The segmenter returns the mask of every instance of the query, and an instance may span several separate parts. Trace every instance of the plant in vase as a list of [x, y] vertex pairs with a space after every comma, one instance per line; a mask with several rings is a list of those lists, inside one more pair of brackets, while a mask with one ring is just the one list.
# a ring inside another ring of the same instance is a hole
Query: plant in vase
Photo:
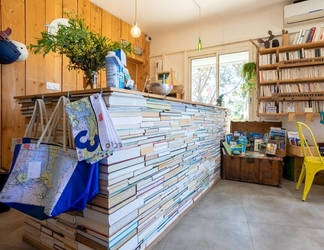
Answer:
[[224, 94], [223, 94], [219, 95], [219, 96], [216, 101], [217, 102], [217, 106], [222, 106], [223, 102]]
[[110, 51], [121, 49], [127, 54], [132, 53], [131, 43], [123, 43], [115, 41], [112, 41], [108, 38], [92, 31], [90, 31], [89, 27], [84, 23], [84, 19], [80, 18], [77, 14], [71, 13], [67, 13], [68, 21], [68, 25], [58, 24], [57, 32], [54, 33], [45, 31], [41, 32], [41, 38], [36, 38], [37, 44], [31, 44], [27, 47], [35, 54], [43, 51], [43, 57], [51, 51], [60, 54], [64, 55], [69, 59], [68, 70], [82, 70], [84, 73], [84, 88], [90, 86], [91, 90], [94, 86], [98, 71], [105, 68], [105, 57], [108, 53]]
[[244, 82], [241, 87], [242, 93], [243, 97], [244, 96], [248, 95], [250, 99], [252, 96], [252, 91], [255, 87], [256, 66], [256, 63], [254, 62], [247, 62], [242, 65], [241, 75], [244, 81]]

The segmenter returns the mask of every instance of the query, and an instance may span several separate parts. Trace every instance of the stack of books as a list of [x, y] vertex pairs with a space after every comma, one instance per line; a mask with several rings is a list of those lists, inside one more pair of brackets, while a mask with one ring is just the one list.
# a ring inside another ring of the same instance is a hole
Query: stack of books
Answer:
[[[210, 187], [220, 178], [220, 142], [224, 137], [227, 125], [227, 110], [216, 107], [190, 104], [175, 101], [147, 98], [134, 94], [122, 95], [118, 93], [110, 93], [108, 97], [104, 96], [110, 115], [123, 143], [123, 148], [115, 152], [110, 156], [100, 161], [100, 193], [89, 203], [84, 211], [71, 212], [62, 214], [58, 217], [39, 223], [41, 228], [31, 236], [33, 230], [25, 230], [25, 236], [44, 244], [50, 248], [59, 245], [60, 249], [109, 249], [114, 250], [145, 249], [191, 206]], [[46, 234], [48, 241], [41, 240], [42, 226], [49, 228]], [[47, 226], [50, 221], [63, 227], [68, 231]]]

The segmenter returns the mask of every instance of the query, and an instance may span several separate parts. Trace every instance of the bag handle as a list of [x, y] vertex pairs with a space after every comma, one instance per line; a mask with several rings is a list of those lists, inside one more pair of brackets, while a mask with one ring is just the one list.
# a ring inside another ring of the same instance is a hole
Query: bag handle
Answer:
[[41, 132], [43, 132], [48, 121], [48, 118], [46, 109], [44, 101], [41, 99], [36, 99], [35, 102], [35, 107], [31, 118], [26, 128], [25, 132], [24, 137], [36, 137], [37, 135], [39, 124], [41, 127]]
[[61, 120], [63, 120], [63, 141], [62, 145], [63, 147], [63, 151], [66, 152], [67, 146], [67, 138], [68, 140], [68, 145], [73, 148], [71, 128], [68, 122], [67, 124], [67, 115], [65, 109], [65, 105], [70, 102], [69, 101], [65, 96], [61, 96], [58, 101], [50, 118], [49, 119], [47, 124], [43, 132], [36, 145], [37, 149], [41, 143], [44, 142], [49, 142], [51, 138], [52, 135], [54, 140], [56, 133], [57, 127]]

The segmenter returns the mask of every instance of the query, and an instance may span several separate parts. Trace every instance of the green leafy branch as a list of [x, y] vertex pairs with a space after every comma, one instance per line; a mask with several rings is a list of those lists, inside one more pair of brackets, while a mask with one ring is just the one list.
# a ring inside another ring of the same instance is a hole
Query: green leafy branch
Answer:
[[93, 71], [97, 72], [101, 69], [105, 69], [105, 57], [108, 53], [110, 51], [121, 49], [128, 55], [132, 52], [132, 44], [113, 41], [106, 37], [92, 31], [90, 31], [89, 27], [85, 24], [84, 20], [74, 13], [66, 13], [68, 18], [68, 25], [58, 24], [58, 29], [56, 34], [53, 34], [46, 31], [41, 32], [41, 38], [36, 39], [37, 43], [28, 45], [29, 50], [36, 54], [42, 52], [44, 58], [50, 51], [67, 56], [70, 60], [68, 66], [68, 70], [73, 70]]

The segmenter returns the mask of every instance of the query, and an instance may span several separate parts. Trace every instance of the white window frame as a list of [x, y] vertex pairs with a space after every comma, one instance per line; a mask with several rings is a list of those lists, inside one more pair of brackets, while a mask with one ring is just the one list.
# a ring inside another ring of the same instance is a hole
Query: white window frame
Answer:
[[[185, 100], [191, 100], [191, 72], [190, 65], [191, 67], [190, 59], [196, 59], [204, 57], [212, 56], [216, 55], [217, 59], [216, 58], [217, 78], [219, 74], [219, 63], [218, 56], [222, 54], [237, 53], [237, 52], [248, 51], [250, 60], [248, 61], [256, 61], [256, 49], [250, 42], [246, 41], [246, 42], [235, 43], [206, 48], [201, 51], [196, 50], [194, 51], [188, 51], [184, 53], [184, 65], [185, 89], [189, 90], [185, 92]], [[256, 116], [257, 105], [257, 99], [256, 90], [257, 89], [253, 90], [252, 99], [249, 103], [249, 120], [254, 121], [261, 120]], [[217, 82], [217, 87], [219, 90], [219, 82]]]

